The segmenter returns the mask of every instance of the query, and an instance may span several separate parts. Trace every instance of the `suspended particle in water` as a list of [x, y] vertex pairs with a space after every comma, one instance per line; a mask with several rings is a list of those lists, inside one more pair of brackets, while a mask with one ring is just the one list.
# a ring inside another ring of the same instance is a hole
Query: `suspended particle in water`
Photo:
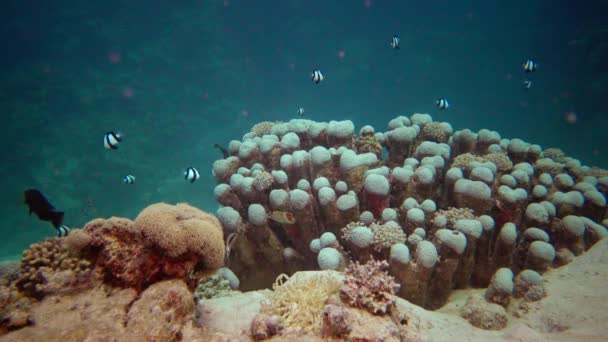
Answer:
[[133, 88], [129, 87], [124, 87], [122, 91], [122, 96], [127, 99], [128, 99], [132, 98], [135, 94]]
[[575, 124], [578, 120], [578, 118], [576, 112], [570, 111], [571, 112], [567, 112], [565, 116], [565, 121], [569, 124]]
[[114, 51], [112, 51], [108, 53], [108, 59], [111, 63], [116, 64], [121, 62], [122, 58], [122, 56], [120, 52]]

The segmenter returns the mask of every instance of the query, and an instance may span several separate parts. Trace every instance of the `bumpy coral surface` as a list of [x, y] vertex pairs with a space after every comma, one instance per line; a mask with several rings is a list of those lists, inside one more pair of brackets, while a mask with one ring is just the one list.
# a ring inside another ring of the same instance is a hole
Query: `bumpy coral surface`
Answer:
[[78, 285], [85, 282], [92, 277], [92, 266], [89, 261], [80, 259], [72, 256], [66, 248], [62, 245], [61, 240], [57, 238], [53, 238], [37, 243], [31, 245], [28, 249], [23, 252], [23, 256], [14, 284], [23, 293], [35, 298], [41, 298], [47, 293], [56, 290], [67, 290]]
[[161, 248], [169, 257], [175, 258], [189, 254], [194, 254], [211, 269], [220, 267], [223, 263], [223, 257], [224, 249], [222, 228], [216, 217], [184, 203], [180, 203], [175, 206], [163, 203], [159, 203], [148, 206], [138, 215], [134, 222], [134, 229], [138, 230], [149, 243]]

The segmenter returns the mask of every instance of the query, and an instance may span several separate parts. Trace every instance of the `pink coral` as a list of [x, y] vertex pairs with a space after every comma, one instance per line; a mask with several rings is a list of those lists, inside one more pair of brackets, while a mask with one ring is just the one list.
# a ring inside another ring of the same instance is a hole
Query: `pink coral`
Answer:
[[374, 314], [384, 314], [388, 313], [395, 307], [396, 303], [394, 293], [399, 288], [399, 284], [395, 282], [394, 278], [386, 272], [389, 266], [387, 260], [378, 261], [373, 259], [365, 264], [361, 264], [358, 262], [351, 262], [345, 273], [344, 286], [340, 291], [340, 298], [352, 306], [364, 308]]

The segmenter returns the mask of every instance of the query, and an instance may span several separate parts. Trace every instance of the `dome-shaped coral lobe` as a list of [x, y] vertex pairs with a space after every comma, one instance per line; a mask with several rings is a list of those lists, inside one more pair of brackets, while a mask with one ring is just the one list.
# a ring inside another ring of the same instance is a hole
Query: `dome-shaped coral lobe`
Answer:
[[82, 257], [91, 261], [104, 273], [105, 281], [114, 285], [144, 289], [149, 285], [160, 280], [175, 278], [186, 279], [189, 274], [196, 269], [216, 269], [223, 265], [225, 253], [222, 226], [216, 217], [186, 204], [170, 205], [161, 202], [148, 207], [141, 212], [134, 222], [125, 218], [96, 219], [86, 224], [82, 231], [89, 236], [87, 246], [80, 246]]
[[134, 228], [140, 231], [143, 237], [153, 245], [158, 247], [170, 257], [176, 258], [191, 253], [197, 255], [207, 268], [214, 269], [222, 266], [224, 246], [222, 226], [216, 217], [184, 203], [173, 205], [159, 203], [148, 206], [138, 215], [134, 222]]

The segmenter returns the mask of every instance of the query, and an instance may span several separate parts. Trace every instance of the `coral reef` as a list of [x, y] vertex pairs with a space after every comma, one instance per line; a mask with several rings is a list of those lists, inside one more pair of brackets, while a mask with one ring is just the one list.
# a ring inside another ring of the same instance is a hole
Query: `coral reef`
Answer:
[[[588, 167], [555, 149], [546, 149], [519, 139], [505, 139], [498, 132], [482, 129], [476, 132], [466, 129], [454, 131], [449, 123], [434, 122], [430, 115], [417, 113], [409, 117], [401, 116], [389, 121], [385, 133], [366, 125], [355, 134], [354, 123], [348, 120], [324, 122], [298, 119], [266, 126], [264, 135], [246, 134], [241, 141], [232, 140], [229, 158], [214, 161], [213, 172], [217, 182], [215, 195], [222, 207], [217, 213], [226, 235], [236, 234], [230, 252], [230, 266], [241, 280], [243, 289], [267, 288], [279, 274], [315, 268], [341, 270], [351, 261], [364, 263], [372, 259], [389, 261], [389, 270], [401, 287], [397, 295], [427, 308], [439, 308], [445, 303], [452, 289], [491, 286], [492, 278], [499, 269], [508, 268], [515, 278], [524, 269], [543, 273], [570, 260], [569, 253], [580, 255], [606, 235], [608, 182], [605, 170]], [[328, 232], [338, 237], [332, 246], [321, 246], [319, 237]], [[268, 265], [262, 269], [254, 265]]]
[[[552, 319], [537, 315], [556, 306], [552, 292], [567, 293], [547, 281], [564, 275], [579, 288], [567, 298], [597, 296], [602, 293], [601, 270], [592, 272], [577, 260], [606, 260], [608, 171], [589, 167], [555, 149], [548, 149], [516, 139], [505, 139], [493, 131], [454, 130], [448, 123], [433, 122], [430, 115], [417, 113], [408, 118], [401, 116], [390, 121], [386, 133], [364, 125], [357, 136], [352, 121], [315, 122], [303, 119], [257, 125], [253, 131], [229, 143], [229, 157], [214, 162], [215, 197], [222, 206], [215, 217], [186, 204], [154, 204], [144, 209], [133, 221], [125, 218], [94, 219], [66, 237], [49, 239], [27, 249], [17, 271], [3, 277], [0, 287], [0, 331], [13, 340], [33, 340], [40, 336], [50, 340], [225, 340], [233, 337], [242, 339], [371, 340], [425, 340], [425, 329], [446, 329], [444, 317], [423, 325], [423, 309], [456, 311], [473, 325], [486, 330], [503, 330], [511, 320], [538, 316], [539, 335], [573, 328], [567, 316]], [[468, 290], [467, 302], [447, 302], [454, 289]], [[237, 291], [270, 286], [274, 289], [247, 293]], [[589, 292], [579, 283], [591, 279]], [[514, 327], [509, 336], [526, 335]], [[597, 304], [588, 303], [598, 313]]]

